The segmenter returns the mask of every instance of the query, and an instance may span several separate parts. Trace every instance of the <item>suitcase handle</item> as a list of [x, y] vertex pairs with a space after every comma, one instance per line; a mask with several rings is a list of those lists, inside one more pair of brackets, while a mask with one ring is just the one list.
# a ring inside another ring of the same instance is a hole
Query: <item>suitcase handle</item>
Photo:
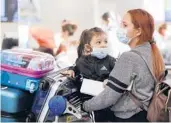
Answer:
[[6, 86], [1, 86], [1, 90], [5, 90], [9, 88]]
[[13, 63], [24, 65], [25, 63], [21, 61], [16, 61], [8, 59], [6, 61]]

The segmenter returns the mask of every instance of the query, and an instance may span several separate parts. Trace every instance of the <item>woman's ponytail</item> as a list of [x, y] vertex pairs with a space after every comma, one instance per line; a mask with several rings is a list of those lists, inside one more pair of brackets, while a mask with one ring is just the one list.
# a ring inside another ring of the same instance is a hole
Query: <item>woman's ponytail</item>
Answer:
[[156, 78], [159, 79], [159, 78], [161, 74], [164, 70], [165, 69], [165, 65], [163, 59], [163, 58], [159, 50], [159, 49], [154, 41], [150, 42], [152, 50], [152, 58], [153, 68], [153, 72]]

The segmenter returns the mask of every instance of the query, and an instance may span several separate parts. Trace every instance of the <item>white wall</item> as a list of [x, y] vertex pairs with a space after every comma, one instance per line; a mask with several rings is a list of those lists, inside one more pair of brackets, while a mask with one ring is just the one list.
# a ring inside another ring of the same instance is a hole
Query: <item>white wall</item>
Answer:
[[[155, 23], [159, 24], [158, 23], [164, 22], [165, 18], [165, 12], [164, 14], [165, 5], [164, 0], [144, 0], [144, 9], [148, 11], [148, 12], [154, 17]], [[155, 8], [156, 8], [158, 9], [154, 9], [154, 5], [155, 3]]]
[[98, 13], [97, 13], [98, 15], [96, 19], [96, 22], [98, 26], [101, 22], [101, 17], [103, 13], [110, 11], [114, 12], [113, 15], [114, 13], [117, 17], [118, 15], [118, 19], [119, 21], [121, 17], [122, 19], [122, 17], [126, 12], [127, 11], [131, 9], [139, 8], [143, 8], [143, 3], [144, 5], [143, 1], [145, 0], [98, 0]]
[[[60, 31], [60, 26], [61, 22], [63, 19], [67, 19], [75, 21], [78, 25], [78, 30], [76, 34], [76, 37], [79, 37], [80, 33], [83, 29], [92, 27], [94, 24], [94, 5], [93, 5], [94, 0], [42, 0], [41, 3], [41, 9], [43, 24], [49, 27], [55, 31], [58, 32]], [[52, 1], [54, 2], [49, 2]]]
[[[44, 26], [49, 28], [55, 31], [59, 32], [60, 30], [60, 25], [62, 20], [65, 19], [74, 20], [78, 25], [78, 30], [76, 34], [76, 37], [78, 37], [83, 29], [92, 27], [94, 24], [94, 0], [40, 0], [41, 12], [41, 17], [42, 21], [41, 21], [40, 25], [44, 25]], [[11, 23], [2, 23], [2, 32], [11, 31], [16, 31], [17, 24]]]
[[[109, 11], [115, 11], [121, 15], [119, 16], [123, 16], [123, 15], [127, 10], [132, 9], [139, 8], [143, 8], [144, 6], [144, 0], [40, 0], [41, 17], [42, 21], [40, 24], [51, 29], [56, 32], [60, 32], [60, 25], [62, 20], [65, 19], [74, 20], [78, 25], [78, 29], [74, 37], [73, 38], [78, 40], [81, 32], [85, 29], [88, 28], [92, 27], [101, 23], [101, 16], [104, 12]], [[16, 23], [2, 23], [1, 26], [1, 33], [6, 32], [17, 32], [18, 28]]]
[[[78, 40], [80, 34], [84, 29], [92, 27], [95, 25], [94, 13], [94, 0], [40, 0], [41, 12], [41, 23], [38, 24], [41, 25], [42, 25], [51, 29], [56, 32], [59, 32], [61, 29], [60, 25], [62, 20], [65, 19], [67, 19], [75, 21], [78, 25], [78, 29], [74, 37], [73, 38]], [[18, 28], [17, 25], [19, 24], [15, 23], [1, 23], [1, 35], [6, 32], [17, 32]], [[2, 40], [2, 37], [0, 37], [1, 41]], [[1, 45], [1, 42], [0, 43]]]

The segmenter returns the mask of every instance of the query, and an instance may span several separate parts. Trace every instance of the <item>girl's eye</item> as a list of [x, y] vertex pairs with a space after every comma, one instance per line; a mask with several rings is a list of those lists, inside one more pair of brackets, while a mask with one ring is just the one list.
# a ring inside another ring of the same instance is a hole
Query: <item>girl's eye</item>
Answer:
[[97, 44], [100, 44], [102, 42], [98, 41]]
[[106, 39], [105, 43], [109, 43], [108, 42]]

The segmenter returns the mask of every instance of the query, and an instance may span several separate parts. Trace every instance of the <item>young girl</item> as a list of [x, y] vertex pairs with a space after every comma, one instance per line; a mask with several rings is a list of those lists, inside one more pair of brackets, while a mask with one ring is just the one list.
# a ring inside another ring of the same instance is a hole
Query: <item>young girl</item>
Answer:
[[[108, 79], [110, 73], [114, 67], [115, 63], [116, 60], [112, 57], [108, 55], [108, 50], [107, 45], [108, 41], [107, 40], [107, 36], [104, 31], [100, 28], [95, 27], [88, 30], [84, 30], [81, 35], [80, 39], [80, 43], [77, 50], [78, 56], [77, 60], [76, 61], [76, 66], [69, 70], [63, 73], [63, 74], [67, 74], [71, 77], [73, 77], [79, 74], [83, 75], [84, 78], [100, 81], [102, 81], [102, 82], [106, 79]], [[109, 112], [107, 109], [105, 110], [103, 110], [95, 112], [95, 121], [98, 122], [105, 122], [107, 118], [107, 114], [105, 113]], [[86, 100], [87, 99], [91, 97], [90, 96], [86, 96]], [[83, 95], [81, 96], [85, 96], [86, 95]]]
[[103, 81], [108, 78], [109, 75], [115, 64], [115, 62], [116, 60], [112, 57], [108, 55], [107, 43], [108, 43], [107, 39], [107, 35], [105, 33], [101, 28], [96, 27], [88, 30], [84, 30], [81, 35], [80, 42], [80, 43], [77, 50], [78, 56], [77, 60], [76, 61], [76, 66], [70, 70], [69, 70], [63, 73], [66, 74], [67, 74], [72, 77], [73, 77], [78, 74], [82, 74], [84, 78], [96, 80], [101, 81]]

